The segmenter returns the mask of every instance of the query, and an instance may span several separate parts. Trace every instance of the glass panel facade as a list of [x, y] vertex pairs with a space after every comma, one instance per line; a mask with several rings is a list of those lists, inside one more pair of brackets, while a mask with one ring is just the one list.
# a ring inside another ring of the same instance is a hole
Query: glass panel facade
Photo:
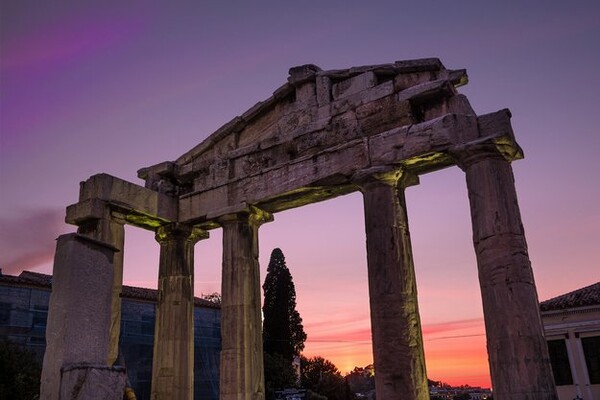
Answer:
[[[50, 294], [50, 289], [25, 287], [14, 285], [5, 285], [0, 282], [0, 339], [5, 338], [34, 352], [41, 365], [45, 348], [45, 334]], [[126, 365], [130, 385], [134, 390], [138, 400], [150, 400], [155, 312], [154, 302], [123, 298], [120, 343], [120, 358], [117, 363]], [[195, 335], [195, 362], [194, 399], [218, 400], [219, 394], [219, 362], [221, 345], [220, 332], [220, 309], [196, 307], [194, 313]]]

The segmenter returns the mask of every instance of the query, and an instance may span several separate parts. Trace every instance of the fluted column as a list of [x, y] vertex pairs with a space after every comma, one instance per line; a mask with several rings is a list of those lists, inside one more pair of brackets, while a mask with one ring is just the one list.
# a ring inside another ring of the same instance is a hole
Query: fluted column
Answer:
[[556, 400], [557, 396], [552, 375], [547, 347], [540, 315], [538, 299], [522, 224], [511, 165], [497, 150], [495, 146], [484, 144], [455, 153], [459, 166], [465, 171], [471, 211], [474, 244], [477, 260], [482, 298], [494, 398], [500, 400]]
[[220, 219], [223, 230], [222, 300], [221, 311], [221, 328], [222, 342], [220, 376], [220, 400], [264, 400], [264, 377], [262, 335], [260, 277], [258, 255], [258, 228], [262, 223], [273, 220], [271, 215], [255, 208], [248, 211], [229, 215]]
[[119, 343], [121, 316], [121, 297], [123, 278], [124, 242], [124, 231], [125, 219], [121, 214], [111, 211], [109, 206], [105, 205], [101, 218], [91, 218], [79, 224], [78, 233], [106, 243], [119, 250], [113, 256], [113, 280], [111, 300], [111, 317], [109, 338], [109, 345], [107, 357], [107, 365], [112, 366], [118, 357], [119, 351]]
[[160, 258], [158, 284], [158, 297], [155, 326], [151, 396], [152, 400], [193, 400], [194, 360], [194, 290], [193, 286], [194, 264], [194, 245], [199, 239], [208, 237], [206, 232], [186, 225], [174, 223], [157, 228], [156, 239], [160, 245]]
[[429, 398], [415, 276], [408, 223], [404, 190], [407, 186], [418, 183], [418, 177], [397, 171], [392, 173], [372, 175], [358, 179], [364, 199], [365, 223], [367, 242], [368, 274], [376, 392], [377, 399], [388, 400], [402, 399], [413, 400], [425, 400]]

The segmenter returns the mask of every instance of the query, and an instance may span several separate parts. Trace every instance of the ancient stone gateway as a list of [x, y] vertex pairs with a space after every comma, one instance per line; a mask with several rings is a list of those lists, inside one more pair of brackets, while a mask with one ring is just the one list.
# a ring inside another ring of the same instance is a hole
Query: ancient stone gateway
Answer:
[[[422, 59], [324, 72], [313, 64], [291, 68], [287, 83], [176, 160], [141, 169], [138, 174], [145, 182], [145, 188], [104, 174], [96, 175], [81, 184], [79, 202], [67, 208], [67, 221], [79, 226], [78, 232], [123, 250], [124, 223], [153, 230], [160, 245], [159, 288], [153, 371], [152, 399], [192, 399], [193, 366], [193, 249], [195, 241], [207, 237], [208, 229], [223, 228], [221, 400], [264, 398], [258, 254], [258, 229], [277, 212], [357, 191], [363, 192], [367, 241], [369, 287], [377, 399], [428, 399], [428, 391], [415, 279], [404, 193], [405, 187], [417, 184], [419, 175], [455, 165], [465, 172], [472, 216], [473, 234], [482, 294], [490, 365], [495, 399], [557, 399], [538, 308], [538, 301], [521, 221], [510, 162], [523, 156], [512, 132], [508, 109], [477, 117], [465, 96], [457, 93], [455, 88], [468, 82], [465, 70], [447, 70], [438, 59]], [[111, 366], [116, 356], [122, 275], [122, 252], [115, 255], [110, 349], [106, 361]]]

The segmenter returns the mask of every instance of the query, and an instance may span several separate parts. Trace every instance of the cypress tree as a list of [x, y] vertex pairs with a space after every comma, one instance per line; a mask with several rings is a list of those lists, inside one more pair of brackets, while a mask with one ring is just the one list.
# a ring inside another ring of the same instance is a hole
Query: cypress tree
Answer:
[[272, 251], [263, 288], [264, 292], [263, 317], [263, 340], [264, 352], [270, 355], [278, 354], [291, 363], [293, 357], [299, 355], [304, 348], [304, 343], [307, 337], [302, 324], [302, 319], [296, 309], [296, 293], [292, 277], [286, 265], [285, 258], [281, 250], [277, 248]]

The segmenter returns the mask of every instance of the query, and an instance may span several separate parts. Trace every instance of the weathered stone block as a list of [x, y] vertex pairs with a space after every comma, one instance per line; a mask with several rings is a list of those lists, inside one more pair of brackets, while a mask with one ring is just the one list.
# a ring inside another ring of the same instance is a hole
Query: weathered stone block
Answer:
[[454, 93], [454, 89], [451, 83], [446, 80], [437, 80], [435, 81], [427, 82], [414, 86], [408, 88], [398, 93], [398, 101], [409, 100], [414, 104], [422, 103], [446, 97], [451, 97]]
[[437, 73], [433, 71], [426, 71], [422, 72], [405, 73], [396, 75], [394, 79], [394, 89], [397, 91], [401, 91], [411, 87], [427, 82], [432, 81], [437, 79]]
[[395, 127], [412, 124], [414, 121], [412, 114], [412, 107], [408, 101], [399, 102], [392, 96], [388, 96], [381, 99], [368, 103], [357, 108], [356, 113], [363, 136], [369, 136], [386, 131]]
[[314, 82], [308, 82], [303, 84], [296, 88], [296, 101], [305, 104], [306, 106], [315, 105], [317, 104], [316, 95], [316, 86]]
[[317, 76], [316, 81], [316, 88], [317, 102], [319, 106], [328, 105], [331, 101], [331, 86], [332, 86], [330, 77], [325, 76]]
[[377, 85], [377, 78], [373, 71], [369, 71], [348, 79], [342, 81], [338, 83], [332, 84], [332, 96], [334, 100], [337, 100], [354, 94], [375, 86]]
[[60, 394], [60, 400], [122, 400], [126, 384], [126, 370], [122, 367], [110, 367], [101, 365], [87, 364], [74, 364], [63, 367]]
[[80, 203], [93, 198], [111, 202], [118, 203], [135, 211], [147, 215], [156, 216], [165, 220], [176, 220], [177, 216], [176, 203], [173, 198], [164, 194], [106, 174], [96, 174], [80, 184]]
[[[281, 119], [282, 115], [276, 108], [274, 108], [262, 113], [260, 116], [256, 117], [247, 123], [246, 127], [239, 133], [239, 138], [236, 145], [231, 147], [230, 150], [234, 148], [247, 146], [258, 142], [270, 136], [276, 135], [277, 130], [276, 126], [277, 122]], [[229, 152], [224, 152], [221, 154], [225, 155]]]

